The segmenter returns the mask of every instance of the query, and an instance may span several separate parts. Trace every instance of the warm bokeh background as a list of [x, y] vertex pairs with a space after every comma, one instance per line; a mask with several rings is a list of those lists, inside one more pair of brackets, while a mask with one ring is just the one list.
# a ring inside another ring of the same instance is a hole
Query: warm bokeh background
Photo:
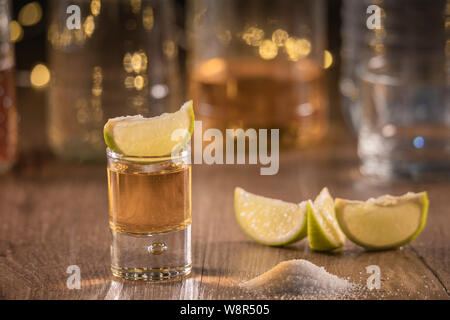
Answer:
[[[49, 5], [47, 1], [14, 0], [13, 5], [11, 32], [12, 39], [15, 43], [16, 53], [16, 77], [18, 104], [20, 119], [20, 162], [26, 161], [23, 156], [28, 153], [39, 154], [48, 154], [47, 139], [45, 130], [46, 112], [46, 96], [50, 74], [48, 70], [47, 47], [47, 32], [49, 13]], [[332, 127], [343, 123], [341, 112], [338, 90], [340, 38], [340, 14], [341, 0], [327, 0], [327, 50], [332, 55], [328, 59], [327, 77], [330, 103], [330, 112], [332, 120]], [[180, 62], [184, 80], [185, 74], [186, 45], [184, 28], [185, 24], [185, 0], [176, 0], [176, 9], [177, 29]]]

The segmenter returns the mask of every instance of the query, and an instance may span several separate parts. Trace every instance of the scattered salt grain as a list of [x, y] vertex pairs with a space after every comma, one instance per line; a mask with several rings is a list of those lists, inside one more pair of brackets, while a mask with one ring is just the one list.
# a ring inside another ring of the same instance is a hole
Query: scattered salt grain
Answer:
[[341, 294], [356, 288], [356, 286], [347, 280], [340, 278], [335, 275], [329, 273], [322, 267], [320, 267], [306, 260], [299, 259], [281, 262], [270, 270], [251, 280], [242, 283], [238, 286], [246, 290], [265, 295], [280, 295], [284, 296], [289, 295], [324, 295], [328, 296], [332, 295]]

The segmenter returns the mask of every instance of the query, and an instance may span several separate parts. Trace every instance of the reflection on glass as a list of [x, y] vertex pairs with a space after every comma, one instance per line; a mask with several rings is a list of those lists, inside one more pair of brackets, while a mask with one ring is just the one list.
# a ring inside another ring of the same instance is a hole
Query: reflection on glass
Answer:
[[[104, 159], [104, 144], [101, 129], [108, 118], [133, 114], [141, 114], [145, 116], [154, 116], [166, 112], [174, 111], [181, 102], [176, 40], [173, 28], [173, 14], [172, 1], [163, 0], [121, 1], [79, 0], [69, 3], [81, 6], [81, 29], [69, 30], [66, 25], [68, 1], [53, 0], [48, 32], [48, 37], [51, 78], [49, 101], [48, 131], [51, 147], [59, 156], [75, 159]], [[156, 85], [165, 88], [164, 94], [152, 94]]]
[[204, 126], [223, 129], [230, 128], [280, 128], [280, 144], [285, 147], [304, 146], [312, 144], [321, 138], [327, 130], [328, 118], [328, 110], [323, 67], [323, 43], [324, 39], [322, 2], [305, 0], [257, 1], [217, 0], [219, 1], [192, 0], [190, 4], [189, 26], [190, 60], [190, 88], [196, 102], [196, 114], [204, 122]]

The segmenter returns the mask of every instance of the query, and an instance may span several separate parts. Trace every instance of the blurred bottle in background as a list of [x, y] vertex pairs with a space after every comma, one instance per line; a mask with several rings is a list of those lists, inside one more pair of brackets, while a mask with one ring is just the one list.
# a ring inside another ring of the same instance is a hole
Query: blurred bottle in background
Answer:
[[[450, 177], [450, 1], [446, 0], [390, 0], [378, 1], [344, 0], [342, 11], [342, 75], [340, 85], [343, 100], [344, 110], [358, 138], [358, 151], [361, 161], [361, 171], [368, 175], [383, 177], [438, 178]], [[367, 13], [367, 8], [371, 5], [379, 5], [380, 27], [371, 29], [366, 26], [367, 18], [376, 12]]]
[[[178, 48], [173, 26], [174, 20], [172, 2], [167, 0], [111, 1], [89, 0], [52, 0], [48, 32], [48, 48], [50, 68], [52, 75], [49, 96], [48, 121], [48, 132], [50, 144], [54, 152], [63, 158], [80, 159], [104, 159], [103, 126], [107, 119], [112, 117], [139, 114], [146, 116], [153, 116], [176, 110], [181, 104], [182, 100], [177, 56]], [[81, 10], [81, 28], [70, 30], [66, 25], [67, 18], [71, 15], [66, 12], [69, 5], [78, 5]]]
[[8, 170], [14, 163], [17, 157], [18, 131], [18, 122], [16, 106], [14, 75], [14, 51], [13, 46], [10, 41], [10, 4], [9, 0], [0, 0], [0, 173]]
[[190, 0], [189, 5], [188, 21], [190, 90], [195, 102], [196, 114], [206, 128], [230, 129], [239, 128], [280, 128], [280, 143], [282, 147], [301, 147], [313, 144], [323, 137], [328, 128], [328, 109], [323, 66], [323, 59], [325, 35], [325, 24], [323, 2], [308, 0], [281, 0], [277, 1], [255, 0]]

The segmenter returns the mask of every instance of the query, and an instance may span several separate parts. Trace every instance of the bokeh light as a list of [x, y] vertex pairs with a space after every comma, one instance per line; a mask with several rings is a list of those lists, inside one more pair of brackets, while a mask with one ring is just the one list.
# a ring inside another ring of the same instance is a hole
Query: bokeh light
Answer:
[[166, 56], [170, 59], [175, 57], [177, 54], [177, 47], [174, 41], [168, 40], [163, 43], [163, 51]]
[[296, 38], [290, 37], [286, 40], [285, 45], [285, 50], [289, 57], [289, 60], [293, 61], [297, 61], [301, 58], [306, 57], [311, 51], [311, 44], [309, 40], [307, 39], [302, 38], [298, 39]]
[[136, 73], [140, 73], [146, 71], [147, 67], [147, 57], [145, 53], [141, 50], [139, 51], [134, 53], [131, 58], [131, 66], [134, 72]]
[[163, 84], [155, 84], [151, 89], [151, 95], [156, 99], [161, 99], [167, 96], [169, 92], [167, 85]]
[[131, 64], [132, 56], [130, 53], [126, 53], [124, 56], [123, 60], [123, 64], [124, 68], [127, 73], [131, 73], [133, 71], [132, 62]]
[[94, 18], [92, 15], [89, 15], [86, 19], [83, 26], [84, 27], [84, 31], [87, 37], [91, 37], [95, 29], [95, 25]]
[[134, 82], [134, 86], [138, 91], [143, 89], [144, 88], [145, 80], [143, 76], [139, 75], [135, 77]]
[[280, 47], [284, 45], [286, 41], [289, 37], [288, 33], [284, 30], [282, 29], [278, 29], [274, 31], [272, 35], [272, 40], [276, 45]]
[[275, 58], [277, 56], [278, 52], [278, 46], [271, 40], [264, 40], [261, 44], [259, 48], [259, 53], [262, 58], [266, 60], [270, 60]]
[[42, 10], [41, 5], [37, 2], [31, 2], [26, 5], [20, 9], [18, 16], [18, 19], [21, 25], [26, 26], [31, 26], [37, 24], [42, 18]]
[[387, 138], [393, 137], [396, 134], [397, 130], [395, 126], [396, 125], [390, 124], [386, 124], [388, 125], [383, 126], [382, 131], [383, 136]]
[[261, 44], [264, 37], [264, 32], [263, 30], [256, 27], [249, 27], [244, 33], [241, 38], [249, 45], [254, 46], [258, 46]]
[[30, 81], [32, 86], [37, 88], [41, 88], [46, 86], [49, 83], [50, 79], [50, 72], [46, 65], [42, 64], [39, 64], [35, 65], [31, 72], [30, 77]]
[[150, 30], [153, 28], [154, 24], [154, 17], [153, 8], [151, 7], [146, 7], [143, 11], [143, 15], [142, 19], [143, 21], [143, 25], [144, 29], [149, 31]]
[[333, 57], [331, 53], [327, 50], [325, 50], [324, 53], [324, 67], [325, 69], [330, 68], [333, 62]]
[[129, 89], [134, 88], [134, 77], [130, 76], [127, 76], [124, 81], [124, 84], [125, 88]]
[[90, 9], [93, 16], [98, 16], [100, 14], [101, 6], [101, 1], [99, 0], [92, 0], [90, 5]]
[[425, 141], [423, 137], [422, 136], [418, 136], [414, 138], [413, 143], [414, 147], [418, 149], [420, 149], [424, 147]]
[[93, 69], [93, 79], [92, 94], [97, 97], [101, 95], [103, 90], [103, 86], [102, 85], [103, 81], [103, 77], [102, 68], [98, 66], [95, 66]]
[[130, 0], [131, 10], [134, 14], [138, 14], [141, 9], [142, 1], [140, 0]]
[[10, 40], [13, 42], [19, 42], [23, 37], [23, 30], [22, 26], [17, 22], [18, 21], [12, 20], [10, 24]]

